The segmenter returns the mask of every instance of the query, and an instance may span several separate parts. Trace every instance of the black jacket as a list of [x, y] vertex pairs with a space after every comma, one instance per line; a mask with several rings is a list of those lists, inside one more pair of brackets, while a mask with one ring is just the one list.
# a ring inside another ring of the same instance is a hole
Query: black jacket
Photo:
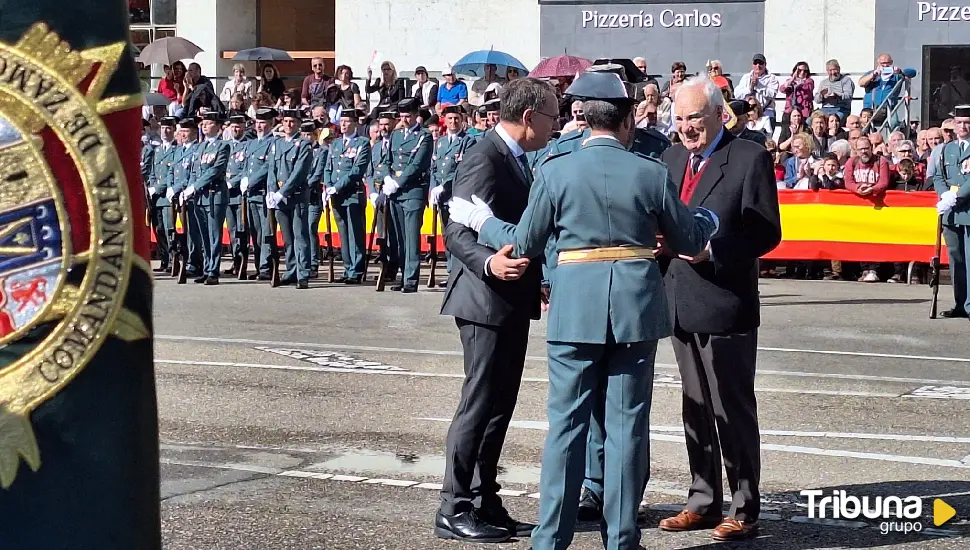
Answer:
[[[690, 333], [713, 334], [745, 332], [760, 326], [760, 303], [758, 291], [758, 259], [778, 246], [781, 239], [780, 214], [772, 158], [766, 149], [754, 142], [736, 138], [726, 131], [704, 168], [701, 178], [688, 203], [691, 208], [701, 206], [712, 210], [719, 218], [719, 230], [711, 240], [712, 260], [694, 264], [678, 259], [662, 257], [660, 263], [665, 276], [665, 285], [672, 318], [681, 328]], [[690, 153], [683, 145], [677, 144], [668, 149], [662, 156], [675, 183], [681, 189]]]
[[[452, 254], [456, 264], [452, 270], [440, 314], [488, 325], [499, 326], [511, 317], [540, 319], [540, 287], [542, 258], [534, 258], [522, 277], [515, 281], [503, 281], [484, 274], [485, 262], [495, 251], [478, 243], [477, 233], [459, 224], [448, 222], [443, 233], [447, 250]], [[506, 222], [517, 223], [527, 206], [530, 186], [517, 167], [515, 159], [502, 139], [496, 131], [492, 131], [466, 151], [458, 168], [453, 186], [453, 194], [469, 200], [473, 194], [488, 203], [496, 217]]]

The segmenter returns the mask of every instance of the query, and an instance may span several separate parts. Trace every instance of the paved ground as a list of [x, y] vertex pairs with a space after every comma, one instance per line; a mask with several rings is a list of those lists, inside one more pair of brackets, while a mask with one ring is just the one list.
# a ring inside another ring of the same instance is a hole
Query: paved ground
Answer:
[[[156, 365], [161, 418], [164, 529], [167, 549], [426, 549], [463, 547], [434, 538], [431, 527], [443, 465], [444, 438], [458, 398], [462, 372], [460, 345], [452, 318], [438, 316], [443, 291], [426, 290], [410, 295], [314, 282], [309, 291], [224, 280], [220, 287], [179, 286], [166, 277], [156, 280]], [[903, 285], [767, 280], [762, 283], [763, 312], [757, 385], [763, 447], [764, 536], [744, 547], [790, 549], [827, 548], [970, 548], [970, 322], [927, 319], [929, 289]], [[714, 544], [707, 533], [676, 535], [657, 532], [656, 523], [682, 506], [688, 479], [680, 418], [679, 377], [668, 342], [659, 351], [652, 418], [652, 466], [643, 543], [644, 548], [702, 548]], [[506, 502], [515, 517], [534, 522], [541, 450], [545, 433], [545, 325], [534, 325], [523, 387], [502, 462]], [[844, 490], [853, 496], [923, 496], [922, 534], [881, 534], [878, 521], [821, 523], [808, 521], [803, 489]], [[958, 511], [957, 519], [933, 531], [932, 500], [940, 496]], [[573, 543], [576, 549], [601, 548], [597, 532], [588, 525]], [[499, 546], [510, 549], [528, 549], [527, 539]], [[950, 306], [949, 288], [942, 289], [944, 309]]]

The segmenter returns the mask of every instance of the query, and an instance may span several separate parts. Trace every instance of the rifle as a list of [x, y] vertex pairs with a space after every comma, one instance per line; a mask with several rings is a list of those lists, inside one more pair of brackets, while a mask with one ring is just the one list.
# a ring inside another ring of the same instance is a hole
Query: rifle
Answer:
[[280, 285], [279, 262], [279, 250], [277, 245], [276, 232], [277, 225], [276, 222], [275, 209], [267, 208], [267, 217], [269, 229], [269, 233], [265, 238], [265, 245], [269, 247], [269, 257], [271, 281], [270, 280], [271, 287], [277, 287]]
[[382, 293], [385, 289], [386, 280], [386, 272], [390, 259], [388, 247], [388, 225], [389, 221], [388, 217], [389, 207], [387, 201], [390, 199], [386, 196], [383, 205], [382, 219], [383, 229], [381, 237], [377, 239], [381, 252], [381, 269], [379, 270], [377, 282], [375, 290]]
[[188, 242], [188, 234], [187, 213], [185, 201], [182, 200], [179, 209], [179, 217], [183, 228], [182, 237], [180, 240], [180, 249], [182, 257], [182, 262], [177, 274], [178, 277], [177, 284], [186, 284], [187, 278], [187, 267], [189, 263]]
[[435, 288], [436, 284], [436, 268], [438, 260], [437, 240], [438, 230], [438, 222], [439, 212], [438, 207], [435, 203], [432, 207], [433, 220], [432, 218], [432, 234], [426, 238], [430, 249], [430, 270], [427, 284], [428, 288]]
[[171, 201], [171, 209], [173, 228], [167, 233], [170, 245], [170, 277], [177, 277], [181, 270], [181, 258], [182, 252], [181, 248], [182, 244], [180, 235], [175, 227], [175, 221], [179, 219], [176, 199], [173, 197]]
[[238, 244], [237, 257], [239, 269], [238, 274], [238, 280], [247, 280], [250, 238], [248, 228], [248, 203], [246, 193], [242, 193], [236, 236]]
[[[328, 257], [328, 282], [331, 283], [335, 282], [334, 263], [334, 252], [332, 232], [331, 211], [331, 203], [329, 195], [324, 197], [325, 205], [324, 216], [326, 220], [326, 232], [324, 237], [326, 245], [326, 253]], [[316, 233], [316, 228], [313, 229]]]
[[938, 296], [940, 280], [941, 262], [941, 253], [943, 221], [943, 215], [939, 215], [937, 225], [934, 255], [930, 261], [931, 276], [930, 279], [930, 286], [932, 290], [932, 297], [929, 317], [932, 319], [937, 319], [938, 300]]

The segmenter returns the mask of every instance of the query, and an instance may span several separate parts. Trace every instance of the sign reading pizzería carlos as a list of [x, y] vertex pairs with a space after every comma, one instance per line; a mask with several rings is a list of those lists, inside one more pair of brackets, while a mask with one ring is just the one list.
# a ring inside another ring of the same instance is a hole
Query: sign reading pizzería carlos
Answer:
[[681, 12], [670, 9], [664, 9], [656, 15], [645, 10], [628, 13], [604, 13], [597, 10], [581, 10], [581, 28], [610, 29], [631, 29], [652, 28], [656, 25], [665, 28], [701, 28], [720, 27], [722, 23], [722, 15], [716, 12], [710, 13], [695, 9]]

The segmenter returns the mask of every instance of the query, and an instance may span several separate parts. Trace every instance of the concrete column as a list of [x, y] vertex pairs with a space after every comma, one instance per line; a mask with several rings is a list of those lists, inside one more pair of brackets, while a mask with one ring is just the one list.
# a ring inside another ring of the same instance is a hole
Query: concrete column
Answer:
[[[257, 0], [177, 0], [177, 35], [191, 41], [204, 50], [193, 60], [202, 66], [203, 74], [211, 78], [218, 77], [217, 93], [221, 92], [221, 85], [231, 74], [232, 61], [220, 58], [222, 51], [243, 49], [258, 46], [257, 25]], [[254, 75], [255, 63], [247, 72], [250, 76]]]

